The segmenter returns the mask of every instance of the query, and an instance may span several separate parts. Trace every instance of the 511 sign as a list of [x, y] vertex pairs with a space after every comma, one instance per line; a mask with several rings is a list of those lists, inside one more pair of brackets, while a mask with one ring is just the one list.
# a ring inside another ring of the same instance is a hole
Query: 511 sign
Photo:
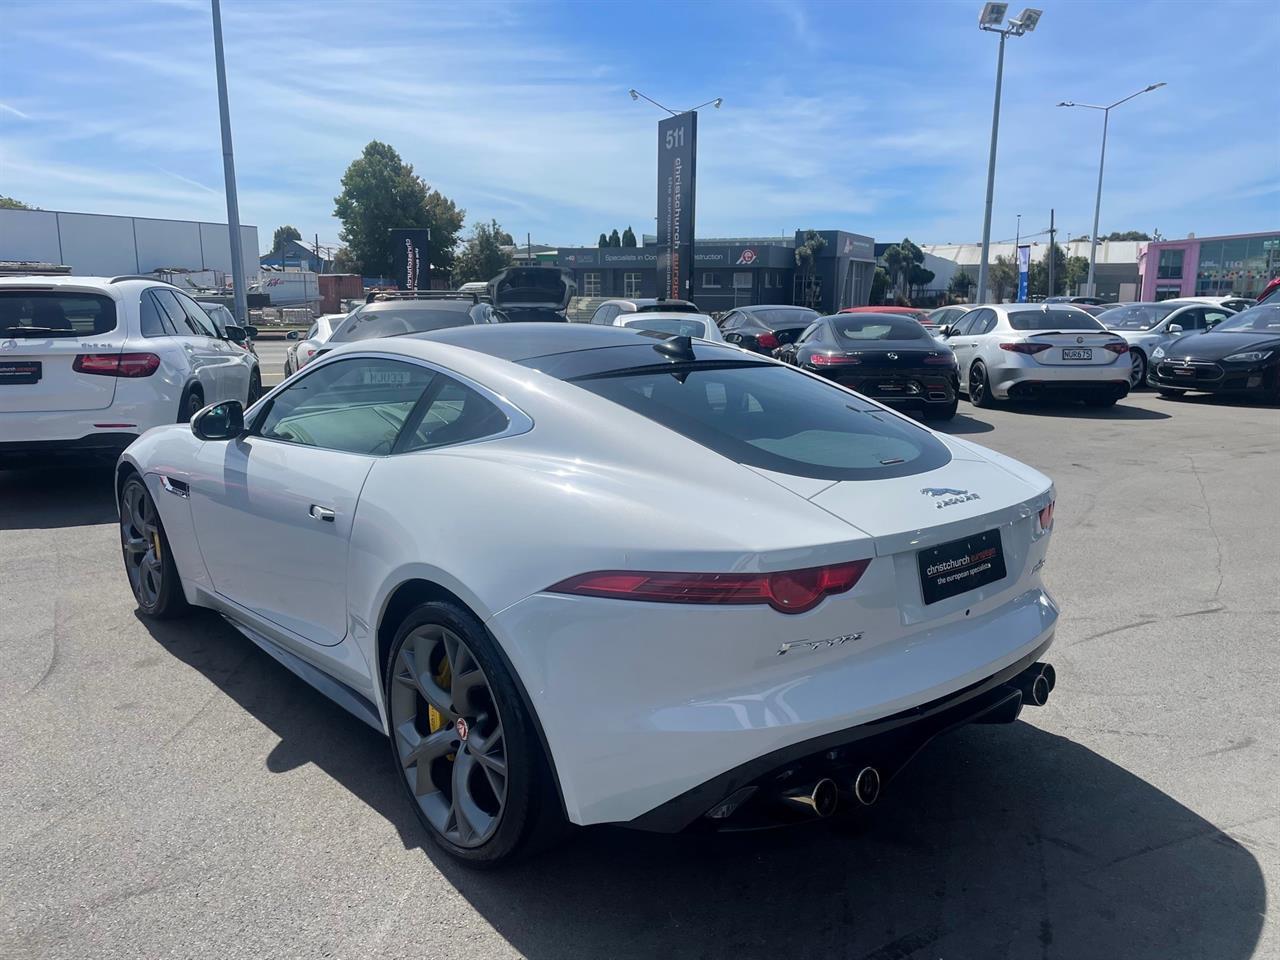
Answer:
[[693, 262], [697, 114], [691, 112], [664, 119], [659, 124], [657, 214], [659, 296], [686, 300], [691, 295]]

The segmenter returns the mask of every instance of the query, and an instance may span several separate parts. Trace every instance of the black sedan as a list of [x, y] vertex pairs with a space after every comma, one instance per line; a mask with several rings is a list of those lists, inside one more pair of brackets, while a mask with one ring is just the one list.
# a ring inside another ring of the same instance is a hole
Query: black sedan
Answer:
[[718, 323], [726, 342], [758, 353], [771, 354], [776, 348], [790, 344], [819, 316], [818, 312], [807, 307], [787, 305], [750, 305], [736, 308], [724, 316]]
[[930, 418], [951, 419], [956, 413], [958, 402], [958, 368], [952, 349], [934, 339], [916, 319], [898, 315], [853, 313], [820, 317], [792, 344], [781, 347], [774, 353], [778, 358], [825, 377], [886, 404], [917, 411]]
[[1164, 396], [1179, 396], [1189, 391], [1243, 395], [1264, 398], [1280, 404], [1280, 301], [1254, 306], [1224, 320], [1208, 331], [1181, 337], [1170, 344], [1154, 351], [1147, 381]]

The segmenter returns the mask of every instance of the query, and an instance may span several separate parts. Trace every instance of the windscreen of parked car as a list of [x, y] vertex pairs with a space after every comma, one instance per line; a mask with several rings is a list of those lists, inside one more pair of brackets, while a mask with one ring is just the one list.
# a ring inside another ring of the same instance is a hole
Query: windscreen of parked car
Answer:
[[1252, 307], [1222, 321], [1212, 328], [1214, 333], [1227, 332], [1241, 332], [1280, 333], [1280, 301], [1268, 302]]
[[645, 330], [662, 333], [667, 333], [677, 336], [685, 336], [701, 338], [706, 338], [707, 334], [706, 323], [698, 320], [686, 319], [654, 318], [646, 319], [641, 317], [636, 319], [626, 321], [623, 325], [629, 328]]
[[1076, 330], [1098, 331], [1106, 329], [1097, 319], [1078, 309], [1051, 308], [1045, 309], [1010, 311], [1008, 316], [1011, 327], [1019, 331], [1043, 331]]
[[879, 315], [865, 314], [848, 314], [835, 316], [830, 323], [836, 331], [838, 341], [915, 340], [915, 339], [929, 339], [929, 335], [917, 320], [907, 316]]
[[833, 385], [790, 368], [773, 364], [703, 361], [618, 370], [574, 378], [570, 382], [652, 420], [736, 462], [789, 475], [836, 480], [876, 479], [907, 476], [938, 468], [950, 461], [949, 450], [926, 430], [905, 419], [876, 407]]
[[452, 327], [471, 325], [474, 321], [468, 309], [442, 309], [435, 307], [398, 304], [386, 307], [368, 307], [351, 314], [329, 339], [332, 344], [351, 342], [374, 338], [425, 332]]
[[0, 289], [0, 337], [18, 339], [72, 338], [101, 335], [113, 331], [117, 325], [116, 303], [110, 297], [86, 293]]
[[1177, 306], [1158, 303], [1151, 304], [1135, 304], [1110, 309], [1098, 316], [1098, 320], [1108, 329], [1138, 331], [1149, 329], [1167, 317]]

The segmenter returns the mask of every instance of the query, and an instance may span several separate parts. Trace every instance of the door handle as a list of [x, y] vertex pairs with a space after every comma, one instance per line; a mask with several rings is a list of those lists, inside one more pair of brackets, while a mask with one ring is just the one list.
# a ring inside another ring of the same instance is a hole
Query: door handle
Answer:
[[331, 523], [335, 521], [335, 512], [330, 508], [324, 507], [313, 503], [310, 507], [310, 514], [313, 519]]

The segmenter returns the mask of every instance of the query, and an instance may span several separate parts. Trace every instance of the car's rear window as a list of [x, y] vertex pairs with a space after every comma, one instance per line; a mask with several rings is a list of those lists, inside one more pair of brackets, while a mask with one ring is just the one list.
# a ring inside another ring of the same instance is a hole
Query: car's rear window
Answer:
[[949, 449], [923, 428], [820, 379], [780, 365], [723, 361], [646, 367], [588, 375], [570, 382], [646, 417], [738, 463], [791, 475], [834, 480], [876, 479], [906, 476], [935, 469], [950, 461]]
[[469, 309], [442, 310], [429, 308], [398, 307], [394, 308], [366, 308], [353, 313], [337, 330], [330, 339], [334, 344], [383, 337], [438, 330], [451, 327], [471, 325], [474, 321]]
[[97, 294], [48, 291], [0, 290], [0, 338], [33, 339], [54, 337], [71, 338], [101, 335], [115, 330], [117, 325], [115, 301], [109, 297]]
[[1031, 310], [1010, 311], [1008, 315], [1010, 324], [1014, 330], [1027, 331], [1089, 330], [1105, 330], [1103, 326], [1098, 320], [1081, 310], [1075, 308], [1065, 309], [1051, 308]]
[[782, 328], [797, 327], [801, 328], [806, 327], [819, 316], [818, 312], [802, 308], [798, 309], [752, 310], [748, 315], [769, 329], [774, 330]]
[[703, 338], [707, 337], [707, 325], [703, 321], [691, 319], [656, 318], [647, 319], [639, 318], [626, 321], [623, 325], [630, 328], [670, 334], [677, 336], [685, 336]]
[[861, 341], [874, 340], [902, 340], [926, 339], [930, 337], [918, 321], [908, 316], [877, 315], [865, 314], [849, 314], [833, 317], [831, 322], [841, 340]]

